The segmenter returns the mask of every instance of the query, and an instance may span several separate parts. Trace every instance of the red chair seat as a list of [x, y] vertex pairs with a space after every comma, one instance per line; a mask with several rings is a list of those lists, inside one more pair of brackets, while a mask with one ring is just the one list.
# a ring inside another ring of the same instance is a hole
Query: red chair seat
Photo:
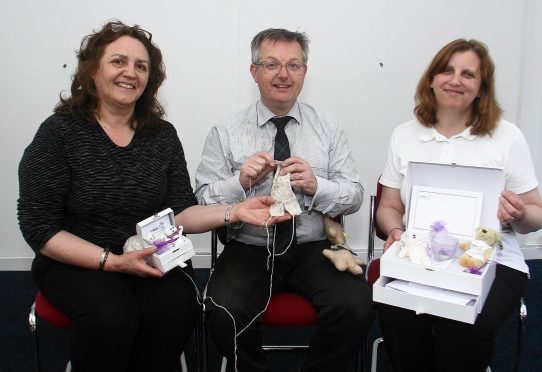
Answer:
[[380, 276], [380, 259], [378, 258], [379, 259], [375, 259], [368, 264], [367, 269], [367, 280], [368, 284], [372, 287], [375, 282], [377, 281]]
[[71, 319], [56, 308], [43, 296], [41, 292], [38, 292], [35, 299], [35, 305], [36, 313], [38, 316], [54, 326], [65, 329], [69, 328], [71, 325]]
[[311, 303], [304, 296], [289, 292], [281, 292], [272, 296], [266, 311], [263, 314], [263, 323], [268, 326], [291, 326], [296, 327], [317, 325], [317, 315]]

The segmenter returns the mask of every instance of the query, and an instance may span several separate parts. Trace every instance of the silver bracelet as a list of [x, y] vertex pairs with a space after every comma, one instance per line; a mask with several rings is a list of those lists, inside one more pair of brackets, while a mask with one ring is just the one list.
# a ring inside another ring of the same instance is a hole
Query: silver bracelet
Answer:
[[99, 266], [98, 270], [101, 271], [103, 271], [105, 266], [106, 261], [108, 257], [110, 250], [106, 248], [105, 250], [104, 248], [100, 256]]
[[231, 211], [233, 208], [237, 203], [234, 203], [232, 204], [226, 208], [224, 215], [224, 222], [226, 227], [230, 227], [234, 229], [240, 229], [243, 225], [244, 223], [238, 221], [235, 226], [230, 224], [230, 215]]

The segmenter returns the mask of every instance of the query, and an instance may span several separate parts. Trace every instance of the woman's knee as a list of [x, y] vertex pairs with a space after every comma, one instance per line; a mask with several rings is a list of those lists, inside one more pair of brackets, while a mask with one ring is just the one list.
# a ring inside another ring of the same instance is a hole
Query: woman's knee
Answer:
[[368, 329], [371, 325], [374, 319], [374, 311], [371, 298], [356, 297], [346, 301], [345, 308], [346, 316], [350, 318], [353, 325], [364, 329]]
[[73, 321], [73, 325], [75, 329], [82, 330], [97, 335], [107, 335], [107, 339], [130, 339], [134, 338], [139, 326], [140, 316], [139, 309], [135, 306], [124, 303], [101, 303], [85, 309], [79, 309], [74, 316]]
[[345, 294], [339, 297], [333, 297], [329, 303], [322, 312], [323, 319], [333, 319], [347, 326], [357, 330], [368, 329], [372, 323], [374, 318], [374, 313], [371, 296], [364, 291], [356, 292]]
[[[435, 347], [435, 360], [438, 370], [445, 371], [484, 371], [490, 363], [493, 345], [493, 333], [487, 329], [474, 325], [447, 320], [440, 320], [435, 323], [434, 331]], [[464, 350], [468, 350], [468, 352], [462, 354], [460, 358], [456, 357]]]
[[446, 319], [441, 319], [436, 321], [434, 327], [434, 333], [436, 341], [437, 342], [447, 346], [449, 348], [459, 348], [465, 346], [472, 350], [479, 348], [486, 350], [491, 344], [494, 334], [491, 330], [475, 325], [455, 321]]

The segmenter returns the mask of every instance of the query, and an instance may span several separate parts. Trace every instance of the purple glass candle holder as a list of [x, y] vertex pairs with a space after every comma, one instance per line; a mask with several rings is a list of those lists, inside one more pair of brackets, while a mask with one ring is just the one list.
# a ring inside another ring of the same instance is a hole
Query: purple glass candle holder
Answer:
[[455, 257], [456, 252], [459, 242], [456, 238], [450, 235], [446, 234], [436, 234], [431, 238], [430, 243], [432, 254], [433, 259], [437, 261], [443, 261], [451, 259]]

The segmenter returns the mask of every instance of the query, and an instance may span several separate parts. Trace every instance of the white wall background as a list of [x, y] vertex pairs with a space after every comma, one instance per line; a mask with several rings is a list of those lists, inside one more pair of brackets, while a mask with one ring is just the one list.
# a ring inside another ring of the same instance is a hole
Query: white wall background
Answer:
[[[446, 43], [460, 37], [479, 39], [488, 45], [497, 67], [497, 91], [507, 119], [517, 123], [527, 135], [537, 167], [539, 179], [542, 179], [542, 129], [542, 75], [540, 68], [542, 61], [542, 6], [537, 0], [454, 0], [369, 1], [365, 0], [283, 0], [267, 1], [245, 0], [142, 1], [138, 0], [95, 1], [67, 0], [2, 0], [0, 16], [0, 38], [2, 49], [0, 61], [0, 89], [2, 182], [0, 221], [3, 245], [0, 251], [0, 270], [28, 269], [33, 253], [26, 245], [19, 231], [16, 215], [18, 192], [17, 168], [24, 149], [31, 140], [39, 124], [51, 113], [61, 91], [69, 91], [71, 75], [75, 67], [75, 50], [84, 36], [113, 17], [129, 24], [138, 24], [153, 33], [153, 39], [162, 50], [167, 68], [167, 80], [160, 92], [160, 98], [167, 108], [167, 119], [174, 123], [184, 146], [192, 182], [207, 132], [218, 119], [247, 105], [257, 98], [258, 90], [249, 73], [250, 54], [249, 44], [254, 34], [268, 27], [282, 27], [306, 32], [311, 40], [308, 73], [301, 99], [340, 118], [348, 137], [365, 187], [366, 197], [375, 192], [375, 182], [382, 169], [389, 135], [394, 126], [412, 118], [414, 90], [418, 79], [436, 51]], [[352, 248], [362, 251], [366, 249], [368, 215], [367, 202], [360, 211], [346, 220]], [[193, 237], [199, 256], [198, 265], [207, 265], [210, 237], [205, 234]], [[540, 252], [542, 239], [541, 234], [526, 238], [526, 246]]]

